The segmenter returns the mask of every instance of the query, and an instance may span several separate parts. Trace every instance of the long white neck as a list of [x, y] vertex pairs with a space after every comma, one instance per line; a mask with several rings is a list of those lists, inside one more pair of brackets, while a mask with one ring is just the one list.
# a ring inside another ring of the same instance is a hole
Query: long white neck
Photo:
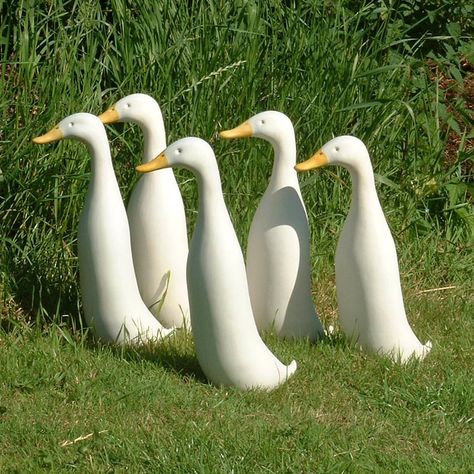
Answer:
[[278, 140], [272, 141], [271, 142], [274, 152], [274, 159], [272, 173], [270, 180], [269, 187], [273, 188], [277, 188], [291, 184], [298, 188], [298, 183], [297, 174], [294, 168], [296, 161], [296, 146], [294, 134], [292, 133], [286, 135]]
[[152, 114], [152, 117], [149, 121], [139, 124], [144, 134], [144, 148], [143, 163], [149, 162], [153, 159], [166, 148], [166, 134], [161, 113]]
[[112, 182], [116, 183], [116, 180], [111, 158], [110, 149], [108, 144], [107, 137], [104, 130], [104, 132], [92, 142], [87, 142], [87, 146], [92, 158], [92, 162], [91, 166], [92, 170], [92, 181], [97, 183]]
[[376, 205], [380, 207], [380, 205], [377, 194], [373, 170], [370, 160], [367, 155], [367, 160], [362, 160], [356, 164], [358, 166], [346, 166], [350, 173], [352, 181], [352, 207], [356, 206], [365, 207], [366, 205], [372, 208]]
[[213, 165], [206, 167], [205, 174], [201, 170], [195, 169], [193, 170], [197, 179], [199, 194], [199, 215], [207, 217], [214, 216], [220, 216], [223, 209], [227, 214], [227, 209], [224, 201], [220, 177], [219, 171], [216, 163], [214, 161]]

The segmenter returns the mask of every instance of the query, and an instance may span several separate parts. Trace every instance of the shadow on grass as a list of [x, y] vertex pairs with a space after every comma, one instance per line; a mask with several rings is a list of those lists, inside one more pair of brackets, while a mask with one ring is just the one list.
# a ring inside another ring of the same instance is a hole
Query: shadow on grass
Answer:
[[164, 368], [170, 372], [174, 373], [183, 378], [189, 378], [201, 383], [210, 384], [201, 369], [194, 351], [194, 346], [191, 333], [184, 330], [177, 330], [175, 333], [158, 342], [148, 342], [140, 345], [128, 344], [122, 344], [122, 345], [100, 342], [91, 335], [87, 339], [87, 347], [92, 350], [102, 349], [105, 348], [117, 357], [128, 362], [139, 362], [144, 360], [152, 363]]
[[315, 349], [326, 348], [350, 349], [356, 347], [345, 336], [340, 330], [335, 330], [332, 332], [327, 334], [322, 338], [317, 341], [312, 341], [307, 338], [292, 338], [290, 337], [281, 339], [271, 331], [264, 332], [262, 338], [269, 347], [276, 346], [283, 344], [288, 347], [289, 346], [300, 349], [305, 350], [313, 348]]
[[354, 348], [354, 344], [350, 342], [346, 336], [340, 331], [335, 331], [328, 334], [324, 337], [320, 343], [325, 346], [330, 347], [341, 349], [345, 350], [350, 348]]

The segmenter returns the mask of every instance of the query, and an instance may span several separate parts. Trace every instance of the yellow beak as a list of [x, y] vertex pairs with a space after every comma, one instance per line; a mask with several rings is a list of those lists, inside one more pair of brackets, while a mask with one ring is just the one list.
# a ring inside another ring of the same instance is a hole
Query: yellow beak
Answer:
[[303, 162], [299, 163], [294, 167], [296, 171], [300, 172], [302, 171], [306, 171], [327, 165], [329, 161], [326, 154], [321, 150], [317, 151], [312, 157]]
[[162, 153], [152, 160], [144, 164], [140, 165], [135, 168], [138, 172], [142, 173], [146, 173], [165, 168], [169, 167], [170, 165], [167, 159], [163, 153]]
[[33, 143], [38, 144], [44, 144], [57, 141], [63, 138], [65, 136], [59, 127], [60, 126], [56, 126], [48, 132], [46, 134], [33, 138]]
[[120, 118], [119, 114], [115, 108], [116, 107], [111, 107], [100, 115], [98, 117], [101, 121], [104, 124], [108, 124], [117, 122], [121, 119]]
[[240, 125], [235, 128], [228, 130], [223, 131], [218, 134], [223, 138], [229, 139], [236, 138], [240, 138], [251, 137], [253, 134], [253, 130], [251, 124], [247, 121]]

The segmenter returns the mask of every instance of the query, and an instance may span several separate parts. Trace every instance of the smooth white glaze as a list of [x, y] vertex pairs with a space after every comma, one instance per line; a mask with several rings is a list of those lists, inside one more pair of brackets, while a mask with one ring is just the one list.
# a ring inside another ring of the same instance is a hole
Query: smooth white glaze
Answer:
[[406, 316], [400, 281], [398, 262], [394, 241], [386, 220], [377, 195], [372, 166], [368, 152], [363, 142], [353, 136], [341, 136], [330, 141], [321, 148], [330, 165], [341, 165], [349, 171], [352, 179], [352, 203], [340, 236], [336, 251], [336, 283], [340, 322], [343, 331], [350, 339], [369, 351], [390, 355], [395, 359], [405, 363], [410, 357], [423, 358], [431, 348], [430, 342], [424, 345], [420, 342], [412, 330]]
[[296, 147], [294, 129], [291, 120], [281, 112], [267, 111], [257, 114], [248, 120], [253, 136], [264, 139], [272, 145], [275, 154], [270, 181], [253, 218], [249, 233], [246, 260], [247, 275], [252, 306], [257, 325], [260, 331], [271, 329], [280, 337], [319, 339], [324, 333], [312, 299], [311, 286], [310, 243], [309, 228], [306, 211], [302, 199], [296, 172], [294, 168], [296, 161]]
[[59, 123], [58, 127], [64, 138], [75, 138], [86, 144], [92, 157], [92, 171], [85, 204], [80, 217], [78, 237], [78, 253], [80, 272], [80, 280], [85, 318], [98, 336], [107, 341], [118, 342], [141, 342], [161, 338], [171, 332], [164, 328], [149, 311], [140, 296], [134, 270], [130, 242], [130, 232], [126, 213], [112, 164], [108, 142], [104, 126], [96, 116], [86, 113], [78, 113], [67, 117]]
[[[139, 288], [143, 300], [160, 322], [167, 328], [173, 327], [190, 326], [188, 294], [186, 280], [186, 264], [188, 252], [188, 242], [185, 212], [182, 198], [172, 168], [156, 173], [149, 173], [140, 177], [131, 194], [127, 208], [131, 237], [133, 259]], [[149, 162], [166, 148], [166, 135], [161, 110], [157, 102], [150, 96], [143, 94], [132, 94], [121, 99], [113, 106], [119, 122], [132, 122], [139, 125], [144, 135], [144, 146], [143, 163]]]
[[288, 379], [297, 368], [294, 360], [288, 367], [281, 363], [269, 350], [260, 337], [253, 317], [246, 277], [243, 255], [223, 198], [219, 172], [213, 150], [208, 143], [198, 138], [189, 137], [169, 145], [164, 154], [168, 166], [188, 168], [196, 177], [199, 190], [199, 210], [195, 229], [191, 242], [187, 266], [187, 276], [191, 314], [192, 328], [198, 360], [205, 375], [216, 384], [234, 386], [244, 389], [256, 388], [273, 389]]

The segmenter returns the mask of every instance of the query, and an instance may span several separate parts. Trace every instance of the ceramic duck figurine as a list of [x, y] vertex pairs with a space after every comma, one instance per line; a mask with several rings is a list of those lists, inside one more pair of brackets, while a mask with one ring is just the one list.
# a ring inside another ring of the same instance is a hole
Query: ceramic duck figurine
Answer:
[[397, 256], [394, 242], [377, 195], [372, 167], [369, 154], [363, 142], [353, 136], [340, 136], [328, 142], [313, 157], [295, 167], [299, 171], [304, 171], [329, 164], [343, 166], [350, 172], [352, 183], [352, 203], [337, 246], [336, 255], [336, 285], [341, 327], [347, 336], [368, 351], [386, 354], [404, 363], [411, 357], [423, 358], [431, 349], [431, 343], [421, 344], [413, 332], [407, 320], [401, 289]]
[[[190, 325], [188, 295], [186, 281], [186, 264], [188, 252], [188, 243], [186, 222], [183, 201], [172, 169], [167, 169], [160, 173], [151, 173], [141, 177], [134, 188], [129, 200], [127, 211], [130, 226], [133, 258], [139, 289], [144, 302], [166, 328]], [[132, 122], [139, 125], [144, 135], [144, 163], [150, 161], [166, 148], [166, 135], [161, 111], [157, 102], [150, 96], [143, 94], [133, 94], [123, 98], [99, 117], [104, 124], [119, 122]]]
[[306, 211], [301, 196], [297, 175], [294, 169], [296, 162], [296, 146], [293, 126], [287, 115], [274, 111], [267, 111], [258, 114], [234, 129], [221, 132], [222, 138], [234, 138], [255, 136], [266, 140], [273, 145], [275, 156], [271, 179], [254, 216], [249, 232], [246, 263], [248, 282], [253, 311], [259, 331], [273, 329], [280, 337], [307, 338], [314, 341], [323, 336], [323, 329], [314, 306], [311, 293], [310, 244], [309, 228]]
[[162, 168], [181, 166], [191, 171], [196, 177], [199, 189], [199, 210], [195, 230], [191, 242], [187, 266], [187, 278], [190, 302], [192, 328], [198, 360], [207, 378], [218, 385], [235, 386], [244, 389], [258, 388], [270, 390], [285, 382], [296, 370], [295, 360], [288, 366], [283, 365], [270, 351], [259, 336], [253, 316], [248, 290], [243, 256], [223, 198], [219, 172], [213, 150], [206, 141], [191, 137], [179, 140], [168, 146], [166, 150], [154, 160], [136, 168], [142, 173]]
[[141, 342], [160, 338], [170, 333], [170, 330], [163, 328], [147, 308], [140, 296], [134, 270], [130, 242], [130, 233], [126, 213], [112, 164], [105, 128], [96, 116], [86, 113], [78, 113], [67, 117], [48, 133], [34, 139], [34, 143], [40, 144], [52, 142], [65, 138], [74, 138], [86, 143], [92, 156], [92, 174], [84, 208], [80, 217], [78, 237], [78, 251], [80, 274], [80, 281], [85, 315], [87, 322], [95, 331], [97, 335], [107, 341], [118, 342]]

